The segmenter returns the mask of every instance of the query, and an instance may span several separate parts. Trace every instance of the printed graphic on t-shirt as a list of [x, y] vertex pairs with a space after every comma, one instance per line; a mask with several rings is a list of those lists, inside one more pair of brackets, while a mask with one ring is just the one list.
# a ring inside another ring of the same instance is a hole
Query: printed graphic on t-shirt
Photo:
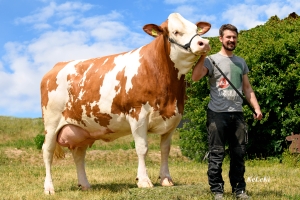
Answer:
[[[219, 96], [225, 98], [229, 100], [237, 100], [239, 97], [235, 90], [234, 90], [228, 82], [224, 77], [221, 77], [217, 83], [218, 90], [219, 92]], [[242, 85], [242, 67], [240, 63], [232, 63], [230, 66], [230, 71], [228, 75], [227, 76], [234, 86], [238, 89], [240, 89]]]
[[228, 81], [223, 77], [222, 77], [219, 82], [218, 85], [218, 87], [223, 89], [228, 87], [229, 85]]

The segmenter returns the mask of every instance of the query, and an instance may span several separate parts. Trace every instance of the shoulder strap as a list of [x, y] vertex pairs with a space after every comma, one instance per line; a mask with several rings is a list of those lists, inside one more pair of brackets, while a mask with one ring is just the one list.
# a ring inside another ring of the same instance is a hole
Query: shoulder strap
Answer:
[[232, 87], [243, 100], [249, 107], [252, 112], [256, 115], [256, 113], [253, 108], [246, 99], [237, 89], [227, 77], [223, 72], [217, 65], [213, 59], [209, 56], [208, 57], [210, 61], [219, 71], [224, 77]]

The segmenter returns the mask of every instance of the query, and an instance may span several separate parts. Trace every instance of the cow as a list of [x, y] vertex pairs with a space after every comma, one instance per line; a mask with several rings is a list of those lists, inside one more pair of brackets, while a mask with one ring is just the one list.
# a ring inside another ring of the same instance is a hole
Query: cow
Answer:
[[207, 22], [199, 22], [195, 24], [185, 19], [178, 13], [173, 13], [160, 25], [148, 24], [143, 27], [144, 31], [154, 38], [150, 43], [131, 51], [97, 58], [57, 63], [41, 80], [41, 100], [42, 114], [45, 131], [45, 139], [42, 149], [46, 173], [43, 191], [47, 194], [55, 194], [51, 173], [51, 166], [54, 156], [63, 158], [64, 154], [62, 147], [66, 147], [70, 149], [76, 166], [78, 183], [82, 190], [87, 190], [91, 187], [86, 177], [85, 164], [86, 150], [97, 140], [112, 141], [120, 137], [132, 134], [138, 159], [137, 179], [137, 187], [142, 188], [154, 187], [146, 172], [145, 158], [148, 151], [147, 134], [159, 134], [161, 138], [160, 145], [161, 151], [160, 182], [161, 186], [173, 186], [174, 184], [169, 172], [168, 161], [172, 135], [181, 120], [184, 108], [185, 92], [185, 74], [189, 71], [200, 56], [210, 51], [209, 39], [200, 37], [210, 29], [211, 25]]

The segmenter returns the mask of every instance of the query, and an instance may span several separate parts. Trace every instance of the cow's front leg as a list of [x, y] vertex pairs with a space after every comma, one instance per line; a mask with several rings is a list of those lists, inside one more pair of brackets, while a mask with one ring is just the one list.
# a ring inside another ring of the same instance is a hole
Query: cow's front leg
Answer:
[[78, 180], [78, 186], [80, 186], [82, 190], [86, 190], [90, 189], [90, 185], [87, 179], [85, 168], [85, 158], [87, 146], [83, 147], [78, 147], [74, 149], [71, 149], [71, 150], [76, 167]]
[[172, 136], [174, 132], [175, 131], [171, 131], [161, 136], [161, 141], [160, 145], [161, 151], [161, 159], [160, 178], [160, 182], [162, 186], [173, 186], [174, 184], [171, 177], [169, 172], [168, 161], [170, 151], [171, 141]]
[[137, 184], [139, 188], [146, 188], [153, 187], [153, 185], [151, 181], [148, 176], [146, 167], [145, 163], [145, 159], [147, 154], [148, 148], [147, 143], [141, 142], [143, 141], [137, 141], [139, 142], [135, 142], [136, 146], [136, 150], [138, 157], [138, 167], [137, 176], [136, 180], [138, 181]]
[[145, 123], [141, 124], [137, 122], [132, 122], [131, 125], [132, 132], [134, 139], [135, 143], [135, 147], [138, 158], [138, 167], [137, 176], [136, 180], [138, 181], [137, 184], [139, 188], [146, 188], [153, 187], [153, 185], [151, 181], [148, 176], [145, 161], [148, 150], [147, 133], [147, 127]]

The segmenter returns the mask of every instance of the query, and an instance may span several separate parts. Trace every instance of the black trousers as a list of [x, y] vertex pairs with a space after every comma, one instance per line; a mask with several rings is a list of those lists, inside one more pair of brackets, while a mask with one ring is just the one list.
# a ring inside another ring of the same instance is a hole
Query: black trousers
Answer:
[[245, 190], [246, 185], [244, 177], [245, 169], [244, 160], [246, 144], [248, 139], [247, 136], [247, 130], [246, 126], [242, 112], [214, 112], [208, 108], [207, 113], [207, 123], [209, 154], [208, 175], [208, 179], [210, 187], [211, 192], [216, 193], [224, 193], [224, 182], [222, 176], [222, 163], [225, 156], [225, 147], [226, 141], [229, 145], [230, 157], [230, 168], [229, 175], [230, 183], [232, 187], [232, 192], [237, 194]]

